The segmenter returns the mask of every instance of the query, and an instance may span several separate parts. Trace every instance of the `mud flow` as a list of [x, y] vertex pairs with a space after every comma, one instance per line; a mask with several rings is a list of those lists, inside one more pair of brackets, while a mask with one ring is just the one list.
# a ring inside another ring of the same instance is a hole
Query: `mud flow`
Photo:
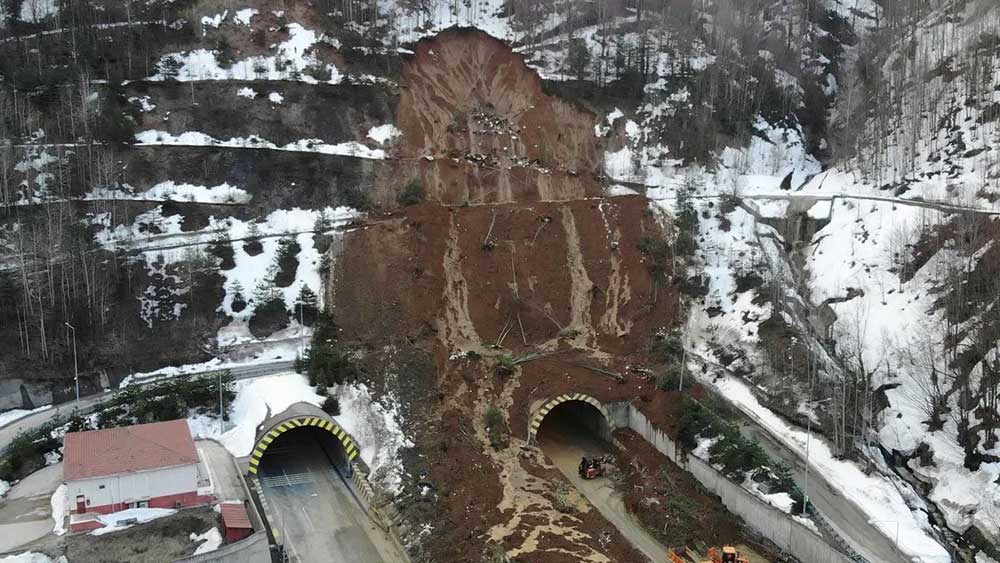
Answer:
[[584, 497], [637, 549], [652, 561], [667, 561], [669, 556], [668, 549], [645, 530], [639, 521], [626, 509], [620, 492], [616, 490], [611, 476], [616, 470], [613, 463], [604, 465], [604, 475], [591, 479], [585, 479], [579, 475], [578, 470], [582, 457], [593, 458], [612, 454], [609, 425], [599, 411], [587, 403], [571, 401], [559, 405], [546, 416], [539, 428], [537, 439], [546, 456]]

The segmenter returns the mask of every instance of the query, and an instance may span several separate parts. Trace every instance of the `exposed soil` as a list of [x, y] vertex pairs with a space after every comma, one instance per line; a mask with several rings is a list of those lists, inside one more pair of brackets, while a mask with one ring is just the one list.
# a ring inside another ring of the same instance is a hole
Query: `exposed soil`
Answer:
[[[483, 561], [489, 544], [498, 545], [518, 562], [643, 561], [627, 540], [584, 499], [538, 447], [526, 443], [529, 412], [541, 401], [568, 392], [584, 392], [604, 401], [634, 400], [652, 421], [673, 434], [679, 394], [659, 392], [640, 368], [653, 363], [644, 352], [653, 334], [674, 324], [678, 285], [661, 283], [657, 292], [638, 244], [643, 237], [664, 238], [662, 226], [642, 196], [604, 198], [596, 176], [599, 161], [592, 116], [542, 92], [540, 79], [505, 45], [478, 32], [449, 31], [417, 44], [415, 55], [404, 63], [398, 122], [403, 134], [395, 167], [376, 188], [376, 200], [391, 201], [414, 176], [422, 180], [429, 202], [371, 216], [333, 247], [335, 268], [325, 290], [345, 342], [361, 352], [365, 375], [377, 389], [392, 392], [402, 406], [414, 447], [402, 453], [408, 476], [393, 504], [401, 513], [403, 537], [417, 561]], [[491, 406], [503, 413], [510, 431], [506, 446], [493, 447], [485, 419]]]
[[379, 200], [390, 201], [408, 181], [418, 177], [426, 188], [429, 199], [449, 203], [560, 200], [598, 195], [602, 190], [594, 177], [598, 174], [601, 155], [592, 129], [596, 117], [562, 100], [545, 94], [539, 76], [525, 65], [523, 58], [501, 42], [477, 31], [449, 30], [416, 45], [414, 54], [403, 63], [397, 123], [404, 134], [397, 152], [401, 160], [397, 176], [379, 188]]
[[725, 509], [714, 495], [708, 494], [692, 476], [657, 451], [638, 434], [628, 429], [616, 431], [615, 437], [624, 447], [618, 451], [619, 465], [624, 467], [623, 489], [628, 510], [637, 516], [654, 535], [671, 548], [689, 547], [704, 554], [707, 547], [725, 545], [751, 544], [755, 551], [770, 555], [770, 549], [756, 544], [754, 535], [746, 531], [740, 520]]

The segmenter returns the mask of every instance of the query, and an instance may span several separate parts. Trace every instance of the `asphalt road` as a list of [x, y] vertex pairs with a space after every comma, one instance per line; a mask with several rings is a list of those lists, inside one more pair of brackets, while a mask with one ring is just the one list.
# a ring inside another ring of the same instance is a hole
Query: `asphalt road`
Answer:
[[609, 479], [602, 477], [591, 480], [585, 480], [578, 476], [578, 466], [582, 456], [593, 457], [611, 453], [611, 448], [593, 435], [581, 424], [574, 424], [563, 417], [554, 416], [545, 420], [539, 430], [538, 437], [539, 444], [546, 455], [571, 483], [601, 514], [611, 524], [620, 531], [630, 543], [651, 561], [658, 563], [668, 561], [668, 549], [642, 527], [635, 517], [628, 513], [620, 496]]
[[403, 563], [408, 560], [369, 518], [353, 495], [348, 484], [339, 476], [314, 439], [308, 435], [304, 439], [294, 439], [294, 432], [284, 435], [295, 441], [283, 441], [269, 448], [262, 465], [261, 480], [272, 518], [272, 525], [278, 529], [291, 560], [300, 563]]
[[62, 481], [62, 462], [44, 468], [26, 477], [15, 485], [0, 502], [0, 554], [15, 550], [49, 534], [53, 530], [54, 524], [51, 508], [50, 500], [53, 493]]
[[[898, 550], [893, 541], [868, 522], [867, 515], [855, 504], [838, 493], [825, 479], [822, 474], [813, 468], [809, 473], [807, 494], [811, 503], [835, 528], [838, 534], [858, 553], [873, 563], [913, 563]], [[759, 427], [751, 423], [741, 425], [742, 432], [749, 437], [755, 438], [768, 455], [782, 461], [792, 468], [794, 480], [799, 487], [805, 490], [805, 462], [798, 454], [790, 450]]]
[[[16, 420], [7, 425], [0, 428], [0, 448], [4, 447], [12, 441], [17, 434], [40, 426], [59, 416], [67, 418], [73, 414], [74, 410], [79, 414], [89, 414], [97, 410], [98, 406], [113, 395], [114, 390], [99, 394], [81, 398], [80, 401], [70, 401]], [[293, 367], [294, 361], [275, 362], [240, 366], [228, 368], [234, 379], [248, 379], [290, 371]], [[146, 385], [154, 381], [136, 384], [140, 385]], [[218, 371], [213, 369], [202, 373]], [[194, 374], [186, 374], [179, 377], [189, 376]]]
[[213, 493], [220, 502], [231, 501], [241, 501], [246, 499], [239, 470], [231, 453], [224, 446], [213, 440], [196, 440], [195, 445], [210, 477], [214, 488]]

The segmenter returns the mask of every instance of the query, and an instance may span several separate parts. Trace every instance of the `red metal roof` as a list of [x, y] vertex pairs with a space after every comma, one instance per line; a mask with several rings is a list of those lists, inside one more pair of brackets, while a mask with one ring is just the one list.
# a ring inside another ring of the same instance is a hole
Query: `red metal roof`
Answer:
[[64, 440], [64, 480], [74, 480], [127, 473], [199, 463], [197, 453], [186, 419], [171, 421], [92, 431], [67, 433]]
[[224, 525], [226, 529], [234, 529], [238, 528], [253, 529], [243, 502], [225, 502], [221, 504], [221, 512]]

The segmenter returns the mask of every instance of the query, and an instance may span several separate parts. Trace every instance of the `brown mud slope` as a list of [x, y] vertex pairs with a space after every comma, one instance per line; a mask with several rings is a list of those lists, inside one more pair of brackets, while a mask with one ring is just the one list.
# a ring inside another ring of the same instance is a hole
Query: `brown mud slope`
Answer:
[[403, 133], [399, 148], [400, 173], [388, 181], [376, 198], [391, 203], [400, 189], [412, 179], [421, 179], [429, 199], [451, 204], [573, 199], [597, 195], [602, 191], [594, 177], [599, 173], [601, 155], [593, 130], [596, 117], [558, 98], [544, 94], [541, 79], [505, 44], [479, 31], [451, 30], [417, 44], [414, 54], [403, 63], [397, 125]]
[[[662, 236], [656, 218], [647, 211], [647, 201], [637, 196], [562, 202], [540, 202], [528, 207], [506, 205], [452, 208], [430, 204], [407, 208], [405, 216], [383, 216], [346, 235], [327, 297], [345, 334], [371, 351], [411, 344], [431, 357], [438, 375], [428, 391], [415, 399], [429, 406], [424, 423], [410, 423], [415, 442], [433, 450], [424, 457], [428, 465], [426, 480], [445, 491], [430, 548], [438, 561], [479, 561], [483, 543], [492, 538], [523, 561], [642, 561], [623, 538], [583, 500], [579, 511], [567, 513], [556, 503], [558, 474], [539, 451], [523, 442], [527, 421], [527, 403], [536, 398], [578, 389], [607, 400], [632, 398], [653, 391], [649, 384], [631, 376], [622, 384], [590, 368], [624, 371], [623, 364], [638, 354], [651, 333], [673, 319], [673, 293], [662, 288], [653, 304], [651, 278], [637, 246], [643, 236]], [[488, 404], [510, 413], [510, 448], [492, 449], [481, 420]], [[521, 362], [511, 374], [497, 377], [495, 370], [501, 354], [521, 359], [555, 352], [541, 360]]]
[[[680, 394], [660, 392], [636, 367], [652, 365], [645, 351], [654, 334], [675, 324], [677, 287], [662, 282], [657, 288], [639, 247], [643, 238], [664, 239], [662, 220], [642, 197], [601, 197], [602, 187], [593, 179], [598, 160], [592, 117], [544, 94], [538, 77], [505, 45], [478, 32], [450, 31], [420, 43], [404, 67], [398, 126], [404, 131], [397, 168], [378, 198], [391, 201], [410, 178], [421, 177], [431, 201], [372, 218], [344, 236], [335, 254], [326, 296], [347, 343], [352, 344], [372, 385], [390, 391], [398, 401], [413, 448], [403, 453], [404, 491], [393, 500], [415, 562], [487, 562], [497, 546], [519, 563], [640, 562], [644, 558], [566, 479], [537, 446], [526, 443], [531, 405], [567, 392], [584, 392], [604, 401], [635, 400], [653, 422], [674, 432]], [[657, 472], [655, 459], [642, 471]], [[488, 205], [441, 205], [470, 201]], [[633, 502], [636, 509], [659, 509]]]
[[654, 304], [651, 279], [638, 247], [642, 236], [663, 236], [643, 197], [630, 196], [562, 202], [540, 202], [528, 207], [506, 205], [451, 208], [427, 204], [408, 208], [405, 216], [385, 217], [346, 235], [343, 255], [338, 257], [329, 302], [334, 304], [339, 323], [360, 340], [378, 339], [388, 331], [416, 338], [431, 336], [440, 345], [441, 361], [456, 352], [474, 352], [485, 356], [496, 355], [496, 343], [513, 355], [571, 347], [602, 362], [636, 353], [656, 328], [669, 324], [673, 317], [674, 289], [661, 289]]

